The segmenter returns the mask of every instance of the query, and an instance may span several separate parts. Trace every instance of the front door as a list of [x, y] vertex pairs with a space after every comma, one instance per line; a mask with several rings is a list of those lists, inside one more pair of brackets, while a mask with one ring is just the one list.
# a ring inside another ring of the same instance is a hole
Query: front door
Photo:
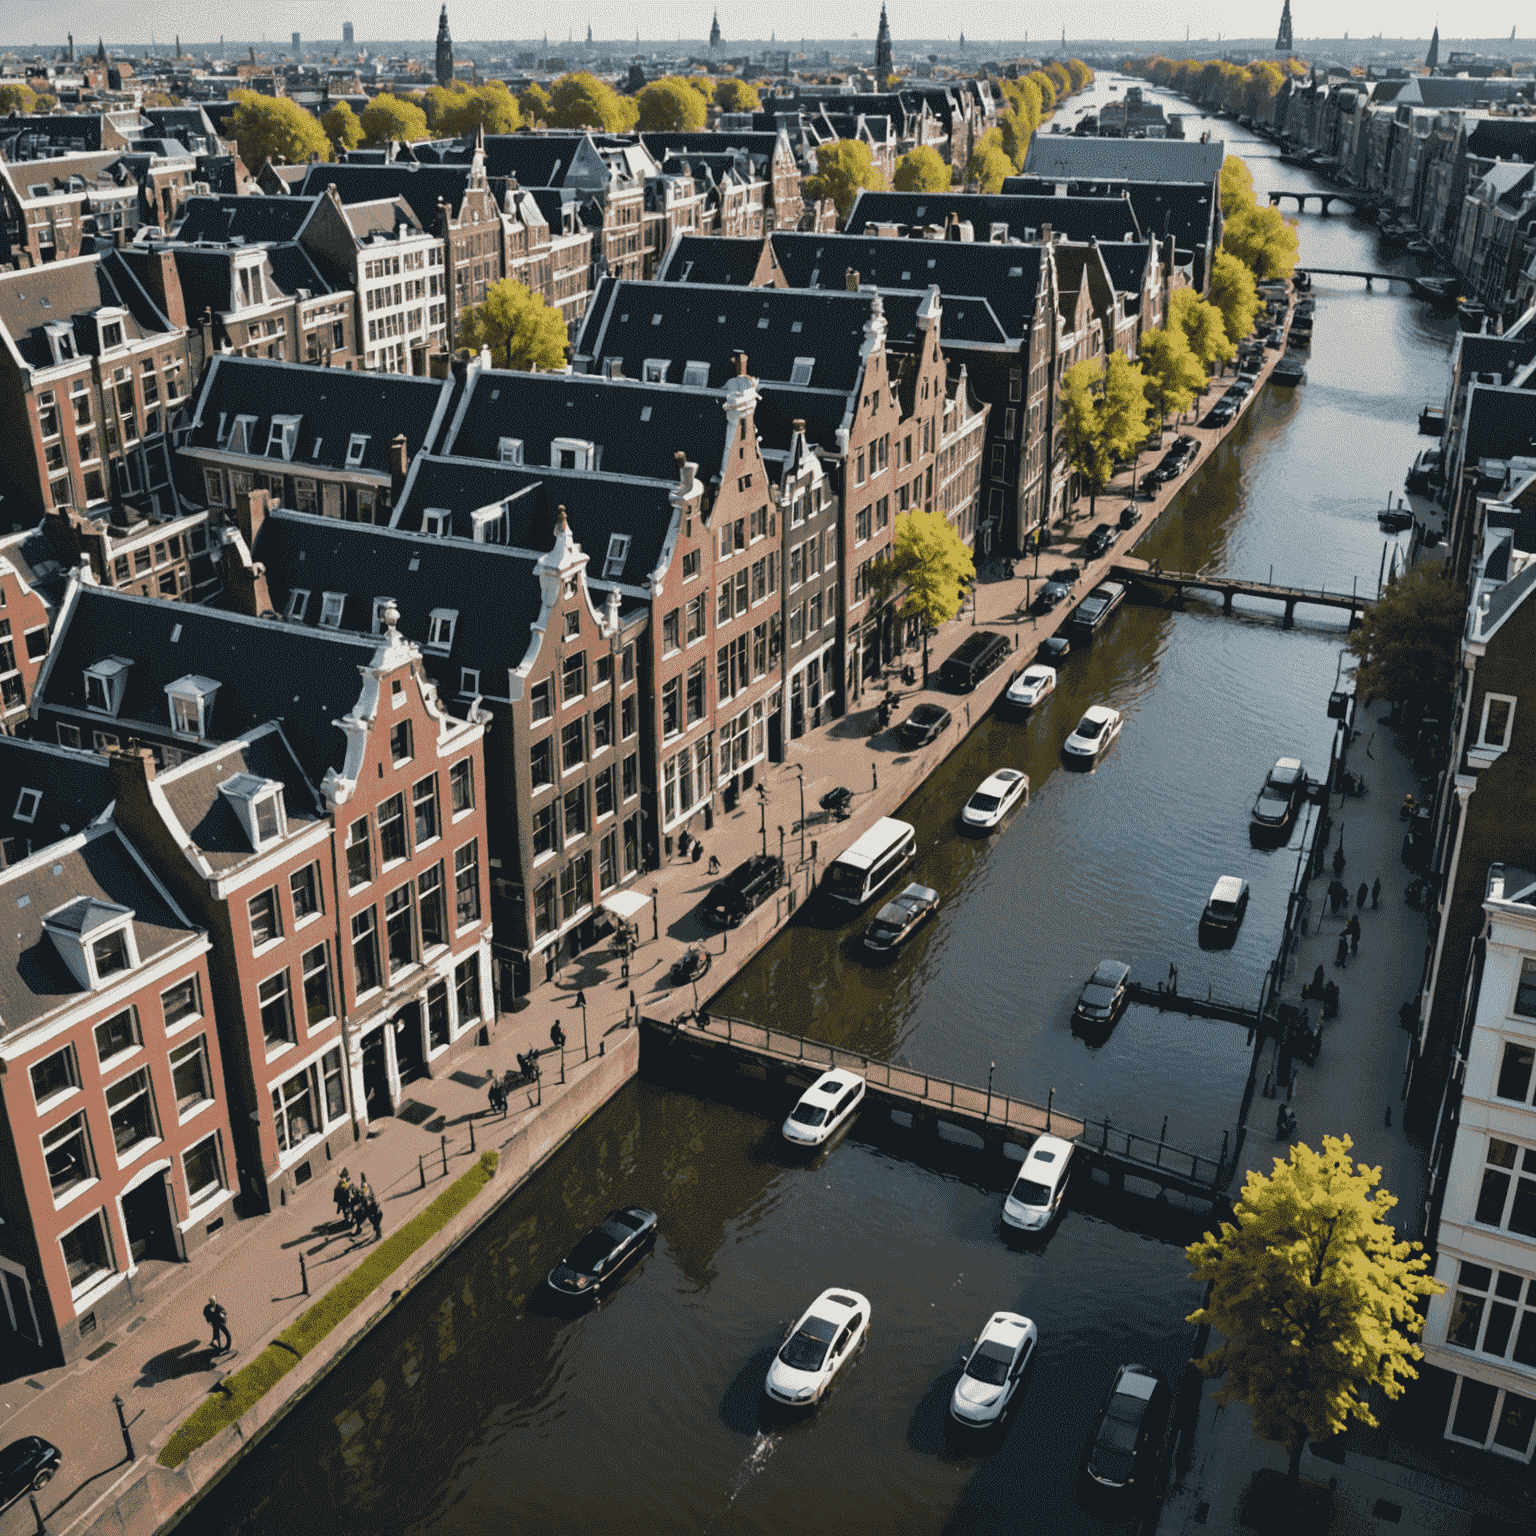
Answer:
[[3, 1287], [6, 1306], [6, 1319], [20, 1336], [37, 1343], [35, 1322], [26, 1278], [8, 1269], [0, 1269], [0, 1283]]
[[397, 1066], [402, 1084], [427, 1075], [426, 1056], [421, 1006], [415, 1002], [404, 1006], [396, 1016], [394, 1022]]
[[175, 1260], [179, 1258], [171, 1216], [165, 1175], [161, 1173], [152, 1176], [121, 1198], [130, 1251], [136, 1265], [151, 1259]]
[[365, 1038], [362, 1045], [362, 1060], [364, 1095], [368, 1118], [372, 1120], [394, 1113], [389, 1087], [386, 1051], [382, 1025]]

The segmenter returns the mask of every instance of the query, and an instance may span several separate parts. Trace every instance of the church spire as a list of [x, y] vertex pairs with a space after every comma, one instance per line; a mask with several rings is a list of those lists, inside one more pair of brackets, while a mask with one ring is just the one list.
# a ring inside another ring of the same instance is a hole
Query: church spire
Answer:
[[1275, 48], [1277, 52], [1288, 54], [1293, 51], [1292, 21], [1289, 0], [1284, 0], [1283, 8]]
[[1432, 37], [1425, 60], [1425, 68], [1431, 70], [1437, 67], [1439, 60], [1439, 42], [1438, 25], [1434, 29]]
[[453, 47], [446, 10], [446, 2], [441, 8], [436, 41], [435, 64], [435, 73], [438, 84], [444, 87], [448, 86], [453, 78]]
[[882, 3], [876, 46], [875, 72], [877, 79], [877, 88], [883, 89], [893, 70], [891, 34], [884, 3]]
[[719, 48], [722, 40], [717, 11], [713, 15], [709, 38], [709, 44], [712, 50]]

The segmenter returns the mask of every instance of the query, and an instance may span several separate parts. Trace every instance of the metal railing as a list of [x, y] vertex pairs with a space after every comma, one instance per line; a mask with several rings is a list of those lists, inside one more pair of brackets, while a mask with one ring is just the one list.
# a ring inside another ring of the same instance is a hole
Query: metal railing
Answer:
[[1088, 1127], [1080, 1140], [1104, 1153], [1141, 1165], [1166, 1171], [1186, 1178], [1193, 1183], [1219, 1188], [1226, 1169], [1227, 1133], [1223, 1133], [1223, 1155], [1219, 1158], [1213, 1158], [1168, 1145], [1164, 1137], [1154, 1138], [1114, 1126], [1106, 1117], [1098, 1127]]

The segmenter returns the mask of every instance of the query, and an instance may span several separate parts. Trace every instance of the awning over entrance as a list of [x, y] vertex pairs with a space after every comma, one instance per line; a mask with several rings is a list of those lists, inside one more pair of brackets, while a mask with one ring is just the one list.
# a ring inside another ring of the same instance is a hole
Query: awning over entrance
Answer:
[[610, 913], [620, 921], [632, 921], [651, 904], [651, 897], [632, 890], [623, 890], [603, 899], [600, 904], [602, 908]]

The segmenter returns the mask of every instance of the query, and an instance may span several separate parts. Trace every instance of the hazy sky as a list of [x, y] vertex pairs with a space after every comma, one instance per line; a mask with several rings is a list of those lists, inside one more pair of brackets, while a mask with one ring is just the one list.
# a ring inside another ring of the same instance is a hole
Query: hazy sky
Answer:
[[[62, 39], [72, 29], [78, 43], [97, 38], [169, 42], [178, 34], [190, 42], [262, 35], [283, 41], [296, 29], [307, 39], [339, 39], [342, 21], [353, 20], [359, 38], [425, 38], [435, 33], [438, 0], [142, 0], [0, 0], [0, 44], [15, 45]], [[1106, 0], [1097, 6], [1048, 0], [1027, 10], [1031, 39], [1058, 39], [1065, 23], [1068, 38], [1182, 38], [1187, 26], [1192, 37], [1253, 36], [1260, 16], [1266, 35], [1275, 32], [1281, 0], [1264, 0], [1258, 9], [1236, 0]], [[1526, 36], [1536, 36], [1536, 16], [1524, 0], [1504, 0], [1443, 13], [1438, 0], [1344, 0], [1339, 5], [1297, 0], [1292, 11], [1297, 39], [1315, 36], [1428, 36], [1438, 19], [1449, 35], [1506, 37], [1524, 16]], [[549, 29], [552, 42], [574, 30], [581, 39], [589, 19], [596, 37], [654, 39], [707, 36], [712, 0], [586, 0], [563, 10]], [[880, 0], [773, 0], [769, 7], [721, 4], [720, 21], [724, 37], [763, 36], [771, 26], [781, 41], [809, 37], [874, 37]], [[966, 0], [942, 6], [887, 0], [895, 37], [958, 35], [978, 41], [1021, 37], [1021, 7], [1006, 0]], [[541, 8], [508, 5], [505, 0], [450, 0], [449, 19], [456, 38], [473, 39], [542, 35]]]

